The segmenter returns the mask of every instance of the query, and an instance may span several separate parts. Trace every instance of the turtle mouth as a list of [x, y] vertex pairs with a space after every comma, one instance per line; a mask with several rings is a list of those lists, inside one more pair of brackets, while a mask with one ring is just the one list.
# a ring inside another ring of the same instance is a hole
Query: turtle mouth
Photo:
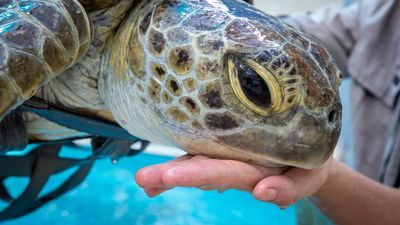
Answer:
[[251, 59], [240, 59], [236, 56], [230, 55], [227, 59], [227, 67], [230, 83], [234, 93], [241, 102], [248, 108], [259, 115], [266, 116], [270, 115], [273, 112], [279, 111], [281, 107], [282, 92], [281, 91], [280, 86], [274, 75], [264, 67]]

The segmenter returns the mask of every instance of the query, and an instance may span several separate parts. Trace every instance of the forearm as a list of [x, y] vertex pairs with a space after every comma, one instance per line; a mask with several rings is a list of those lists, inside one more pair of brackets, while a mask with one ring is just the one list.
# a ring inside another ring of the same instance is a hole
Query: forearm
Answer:
[[352, 170], [346, 166], [338, 162], [334, 162], [332, 168], [332, 172], [324, 186], [312, 197], [313, 201], [317, 204], [322, 211], [336, 223], [342, 225], [351, 225], [355, 224], [372, 225], [380, 224], [391, 225], [396, 225], [400, 224], [400, 215], [398, 212], [400, 209], [400, 190], [388, 187], [371, 180], [364, 176]]

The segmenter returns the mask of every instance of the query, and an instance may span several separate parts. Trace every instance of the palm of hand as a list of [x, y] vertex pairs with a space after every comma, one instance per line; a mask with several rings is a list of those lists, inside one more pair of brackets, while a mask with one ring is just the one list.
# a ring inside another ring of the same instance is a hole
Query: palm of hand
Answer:
[[324, 165], [319, 168], [311, 170], [307, 170], [295, 168], [269, 168], [248, 164], [240, 161], [211, 159], [205, 156], [192, 156], [186, 155], [175, 160], [162, 164], [152, 166], [141, 169], [136, 175], [136, 181], [150, 197], [156, 196], [174, 187], [195, 187], [204, 190], [215, 190], [223, 191], [230, 188], [251, 192], [255, 198], [264, 201], [272, 202], [283, 208], [287, 207], [302, 198], [313, 194], [320, 189], [327, 179], [329, 169], [332, 159], [328, 160]]

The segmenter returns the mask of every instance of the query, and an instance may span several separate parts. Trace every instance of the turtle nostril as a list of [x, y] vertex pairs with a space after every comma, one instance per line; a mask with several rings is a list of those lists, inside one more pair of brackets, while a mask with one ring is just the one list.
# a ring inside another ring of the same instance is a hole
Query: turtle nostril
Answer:
[[329, 123], [333, 123], [337, 121], [339, 118], [339, 114], [338, 110], [335, 109], [331, 110], [331, 111], [328, 116], [328, 119]]

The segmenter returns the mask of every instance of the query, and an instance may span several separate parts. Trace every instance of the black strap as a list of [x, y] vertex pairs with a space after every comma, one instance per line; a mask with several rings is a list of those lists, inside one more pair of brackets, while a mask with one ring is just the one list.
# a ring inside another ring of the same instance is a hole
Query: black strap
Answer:
[[[98, 119], [89, 118], [64, 109], [53, 106], [38, 99], [33, 98], [8, 115], [1, 121], [0, 128], [0, 199], [10, 204], [0, 212], [0, 222], [19, 217], [31, 212], [52, 200], [60, 196], [79, 185], [87, 176], [92, 166], [97, 159], [102, 159], [108, 157], [115, 163], [121, 158], [127, 156], [132, 156], [145, 149], [149, 143], [131, 135], [122, 128], [116, 124]], [[27, 139], [26, 129], [21, 114], [22, 111], [36, 113], [36, 114], [62, 126], [88, 133], [92, 139], [92, 155], [84, 159], [77, 159], [60, 157], [59, 153], [62, 146], [67, 144], [71, 144], [74, 139], [70, 139], [48, 142], [36, 142], [39, 146], [26, 155], [22, 156], [14, 156], [4, 155], [4, 153], [10, 150], [24, 149], [27, 145]], [[74, 167], [78, 167], [77, 171], [73, 174], [56, 189], [43, 196], [38, 196], [51, 176]], [[4, 180], [9, 177], [29, 177], [30, 181], [28, 185], [20, 196], [13, 198], [8, 191], [4, 184]], [[130, 147], [137, 142], [141, 142], [141, 148], [133, 151]]]
[[20, 111], [13, 111], [7, 115], [0, 123], [0, 155], [4, 155], [6, 151], [13, 150], [13, 151], [18, 150], [22, 150], [27, 146], [28, 142], [27, 134], [24, 122]]
[[47, 102], [37, 98], [31, 98], [18, 108], [22, 111], [31, 112], [36, 114], [62, 126], [72, 129], [87, 133], [93, 136], [97, 136], [115, 139], [136, 141], [139, 139], [132, 135], [125, 130], [117, 124], [97, 118], [90, 118], [83, 115], [77, 114], [79, 113], [69, 111], [70, 109], [65, 108], [53, 105]]
[[4, 182], [4, 178], [0, 178], [0, 199], [6, 202], [8, 202], [12, 201], [12, 198], [8, 191], [5, 187], [3, 183]]
[[[76, 159], [60, 157], [59, 154], [62, 144], [52, 144], [42, 145], [31, 151], [28, 155], [22, 156], [8, 156], [0, 157], [0, 163], [2, 170], [0, 170], [0, 199], [10, 203], [4, 210], [0, 212], [0, 222], [22, 216], [29, 213], [78, 186], [87, 176], [92, 166], [97, 159], [101, 159], [110, 156], [114, 161], [125, 155], [133, 156], [148, 146], [148, 142], [137, 140], [142, 143], [142, 147], [138, 150], [131, 150], [130, 146], [136, 142], [130, 141], [126, 141], [97, 138], [94, 142], [97, 144], [93, 147], [93, 154], [85, 159]], [[80, 168], [66, 180], [56, 189], [41, 197], [38, 196], [41, 191], [51, 176], [74, 167]], [[30, 177], [30, 182], [21, 195], [14, 199], [9, 193], [3, 183], [4, 179], [8, 177], [26, 177]]]

